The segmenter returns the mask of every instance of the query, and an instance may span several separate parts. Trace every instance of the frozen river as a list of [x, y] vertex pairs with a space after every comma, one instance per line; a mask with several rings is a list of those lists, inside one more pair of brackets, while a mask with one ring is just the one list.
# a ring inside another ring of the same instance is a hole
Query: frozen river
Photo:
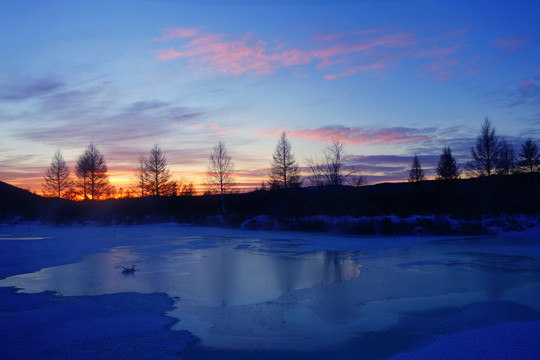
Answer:
[[[512, 350], [498, 344], [497, 355], [509, 351], [516, 358], [540, 354], [540, 346], [524, 337], [523, 332], [537, 339], [540, 332], [540, 238], [533, 233], [510, 236], [463, 238], [341, 238], [322, 235], [271, 233], [248, 233], [205, 229], [198, 235], [197, 229], [167, 226], [156, 232], [117, 229], [79, 235], [79, 241], [103, 243], [99, 251], [82, 250], [83, 258], [10, 276], [0, 280], [0, 287], [17, 287], [21, 293], [54, 292], [62, 296], [95, 296], [120, 293], [164, 293], [174, 300], [174, 308], [165, 314], [175, 320], [172, 330], [187, 330], [199, 340], [181, 356], [186, 359], [217, 358], [276, 358], [382, 358], [428, 358], [442, 352], [451, 358], [469, 357], [475, 351], [485, 358], [493, 355], [495, 341], [517, 341]], [[132, 265], [139, 269], [135, 273], [123, 274], [119, 267]], [[21, 242], [22, 236], [4, 235], [0, 240]], [[55, 242], [53, 233], [49, 239], [33, 240]]]

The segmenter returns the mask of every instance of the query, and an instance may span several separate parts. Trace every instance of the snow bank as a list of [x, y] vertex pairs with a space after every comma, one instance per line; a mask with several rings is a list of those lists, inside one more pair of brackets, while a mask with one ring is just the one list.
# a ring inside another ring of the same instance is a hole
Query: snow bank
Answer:
[[449, 216], [423, 215], [416, 215], [408, 217], [399, 217], [395, 215], [364, 217], [355, 217], [347, 216], [335, 217], [324, 215], [295, 218], [287, 218], [280, 220], [274, 217], [266, 215], [260, 215], [241, 222], [240, 229], [259, 230], [287, 230], [317, 232], [332, 232], [357, 235], [472, 235], [495, 234], [508, 231], [521, 231], [529, 227], [536, 225], [540, 222], [540, 215], [523, 215], [488, 217], [472, 220], [455, 219]]
[[164, 294], [145, 295], [133, 293], [128, 293], [89, 297], [58, 297], [50, 293], [30, 294], [14, 294], [12, 288], [0, 288], [0, 358], [5, 359], [142, 359], [177, 359], [176, 355], [186, 348], [187, 343], [194, 339], [187, 331], [176, 331], [169, 329], [174, 320], [163, 314], [172, 307], [172, 301]]

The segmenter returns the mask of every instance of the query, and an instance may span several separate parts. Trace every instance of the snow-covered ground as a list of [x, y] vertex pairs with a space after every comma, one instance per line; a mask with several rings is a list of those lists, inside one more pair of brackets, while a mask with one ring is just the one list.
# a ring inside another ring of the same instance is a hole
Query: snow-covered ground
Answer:
[[[174, 358], [179, 354], [184, 359], [225, 358], [279, 358], [394, 358], [398, 359], [459, 358], [540, 358], [540, 296], [540, 226], [517, 232], [502, 233], [495, 237], [418, 236], [402, 237], [347, 237], [318, 233], [238, 230], [170, 224], [139, 226], [95, 226], [51, 227], [33, 223], [13, 225], [0, 224], [0, 337], [8, 339], [0, 344], [0, 354], [34, 354], [36, 358], [100, 358], [108, 351], [110, 358]], [[140, 271], [123, 275], [120, 267], [133, 265]]]
[[[457, 219], [447, 215], [417, 215], [405, 217], [400, 217], [395, 215], [354, 217], [350, 216], [330, 216], [324, 215], [279, 219], [266, 215], [262, 215], [249, 218], [240, 224], [240, 229], [261, 230], [294, 230], [334, 232], [344, 234], [366, 235], [370, 234], [377, 235], [441, 235], [445, 234], [456, 235], [466, 235], [495, 234], [515, 230], [522, 230], [540, 224], [540, 215], [515, 214], [510, 215], [486, 216], [474, 219]], [[226, 223], [226, 219], [218, 217], [214, 221]]]

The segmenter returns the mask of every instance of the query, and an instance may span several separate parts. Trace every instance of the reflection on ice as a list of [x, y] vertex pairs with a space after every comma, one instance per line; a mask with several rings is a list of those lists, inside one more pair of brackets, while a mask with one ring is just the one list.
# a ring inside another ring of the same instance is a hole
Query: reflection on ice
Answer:
[[29, 241], [38, 240], [51, 239], [48, 237], [14, 237], [10, 236], [0, 235], [0, 241]]
[[[360, 275], [360, 266], [354, 259], [352, 254], [327, 251], [305, 254], [272, 254], [248, 249], [242, 250], [234, 249], [232, 245], [210, 246], [206, 243], [199, 243], [203, 248], [193, 249], [193, 241], [186, 244], [179, 244], [172, 250], [168, 247], [161, 249], [159, 245], [136, 247], [116, 247], [107, 252], [89, 255], [82, 262], [56, 267], [46, 268], [34, 273], [14, 276], [0, 281], [0, 286], [16, 286], [23, 292], [32, 293], [50, 290], [66, 296], [95, 295], [122, 292], [138, 292], [142, 293], [165, 292], [171, 296], [193, 301], [206, 306], [235, 306], [270, 301], [288, 292], [315, 286], [320, 286], [353, 278]], [[130, 266], [136, 264], [137, 272], [128, 277], [117, 269]]]
[[[491, 241], [474, 240], [440, 241], [408, 247], [363, 251], [361, 245], [351, 247], [354, 251], [322, 251], [302, 252], [303, 243], [292, 241], [268, 241], [256, 239], [173, 237], [167, 240], [138, 246], [116, 247], [106, 252], [90, 255], [78, 263], [42, 269], [35, 273], [19, 275], [0, 280], [0, 286], [14, 286], [25, 292], [54, 291], [65, 296], [94, 295], [123, 292], [153, 293], [162, 291], [175, 299], [175, 309], [167, 315], [179, 319], [173, 329], [188, 330], [198, 337], [203, 346], [233, 349], [272, 349], [301, 350], [336, 346], [368, 332], [387, 330], [399, 324], [406, 314], [437, 311], [441, 309], [465, 307], [475, 303], [502, 302], [517, 303], [540, 312], [537, 299], [540, 294], [540, 260], [537, 241], [520, 242], [515, 239]], [[127, 276], [115, 267], [136, 264], [138, 271]]]

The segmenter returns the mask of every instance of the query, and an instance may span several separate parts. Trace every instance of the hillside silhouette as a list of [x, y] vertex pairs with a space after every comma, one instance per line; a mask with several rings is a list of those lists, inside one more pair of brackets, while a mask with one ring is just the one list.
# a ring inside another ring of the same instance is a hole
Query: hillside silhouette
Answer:
[[0, 219], [7, 221], [12, 219], [25, 220], [37, 220], [57, 224], [68, 224], [77, 222], [96, 221], [105, 224], [123, 223], [128, 224], [173, 221], [197, 224], [216, 224], [237, 226], [249, 218], [262, 215], [270, 216], [278, 220], [291, 223], [292, 219], [313, 216], [335, 216], [368, 217], [393, 215], [401, 217], [416, 215], [444, 215], [459, 219], [478, 219], [484, 216], [523, 214], [540, 215], [540, 173], [497, 176], [458, 180], [449, 182], [430, 180], [417, 183], [384, 183], [360, 187], [344, 186], [338, 187], [311, 187], [271, 190], [258, 190], [252, 192], [226, 195], [226, 200], [229, 213], [225, 219], [221, 214], [221, 204], [222, 198], [218, 195], [127, 198], [96, 201], [76, 201], [54, 198], [45, 198], [0, 181]]

